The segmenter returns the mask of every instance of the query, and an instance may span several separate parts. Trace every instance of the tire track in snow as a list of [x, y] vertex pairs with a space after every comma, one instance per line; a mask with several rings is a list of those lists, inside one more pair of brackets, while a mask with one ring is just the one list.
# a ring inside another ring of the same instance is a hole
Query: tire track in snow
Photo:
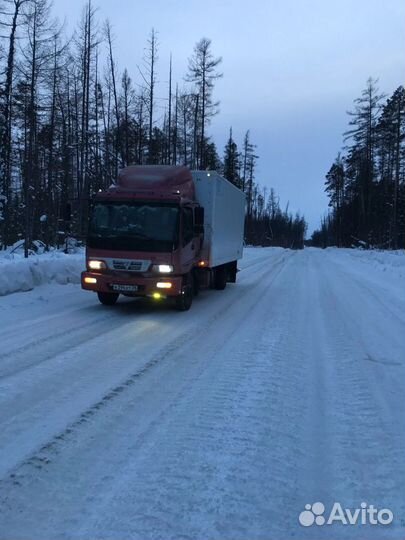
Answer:
[[[318, 453], [307, 463], [314, 479], [309, 502], [321, 500], [330, 508], [334, 501], [340, 501], [346, 507], [355, 508], [365, 501], [380, 508], [387, 507], [392, 509], [397, 518], [390, 528], [362, 527], [361, 532], [355, 527], [334, 530], [332, 538], [340, 539], [359, 538], [359, 531], [366, 540], [380, 540], [384, 538], [397, 538], [401, 535], [399, 517], [405, 510], [400, 495], [405, 479], [405, 468], [402, 463], [405, 444], [404, 414], [398, 416], [398, 405], [404, 393], [404, 369], [400, 364], [366, 366], [366, 354], [380, 355], [395, 350], [402, 356], [405, 349], [405, 341], [403, 337], [403, 325], [394, 312], [389, 313], [390, 326], [386, 324], [387, 314], [386, 306], [380, 295], [384, 293], [370, 295], [369, 290], [345, 269], [336, 268], [332, 271], [333, 262], [327, 257], [318, 256], [318, 274], [320, 297], [320, 312], [324, 312], [322, 332], [328, 339], [324, 360], [331, 374], [324, 381], [328, 398], [324, 404], [324, 411], [330, 427], [325, 432], [325, 439], [329, 438], [328, 455]], [[303, 538], [323, 538], [321, 530], [307, 531]], [[320, 472], [322, 461], [330, 470], [330, 479]]]
[[[403, 477], [401, 426], [404, 415], [397, 407], [404, 390], [397, 355], [403, 353], [402, 323], [390, 314], [354, 277], [338, 268], [326, 253], [305, 251], [259, 262], [240, 274], [240, 286], [225, 292], [225, 296], [205, 295], [195, 303], [195, 317], [176, 316], [176, 325], [183, 324], [181, 336], [172, 336], [170, 344], [163, 327], [145, 329], [148, 339], [164, 336], [166, 351], [161, 347], [145, 356], [135, 370], [133, 366], [86, 406], [77, 406], [71, 422], [64, 421], [43, 440], [52, 446], [33, 448], [2, 482], [0, 524], [14, 537], [25, 537], [30, 530], [32, 540], [47, 538], [124, 538], [139, 539], [202, 538], [236, 540], [315, 538], [332, 540], [398, 538], [403, 531], [398, 528], [321, 527], [304, 529], [298, 526], [297, 516], [307, 502], [340, 500], [344, 506], [357, 506], [361, 500], [389, 506], [401, 500]], [[127, 359], [142, 347], [140, 343], [131, 344], [130, 326], [125, 325], [120, 354]], [[133, 383], [121, 389], [124, 382], [155, 355], [158, 360]], [[114, 389], [118, 390], [102, 406], [68, 431], [70, 427]], [[95, 338], [92, 345], [97, 353], [112, 346]], [[379, 363], [382, 351], [388, 351], [395, 363]], [[159, 323], [168, 322], [163, 313], [153, 314]], [[109, 340], [117, 339], [118, 331], [109, 332]], [[400, 503], [394, 510], [397, 515], [403, 513]], [[72, 366], [72, 375], [81, 368]], [[366, 360], [366, 353], [376, 361]], [[70, 396], [78, 398], [77, 389]]]
[[[0, 332], [0, 341], [2, 345], [2, 352], [0, 352], [0, 381], [4, 378], [13, 376], [25, 370], [52, 359], [58, 354], [74, 348], [100, 335], [114, 330], [124, 323], [128, 313], [127, 307], [132, 304], [128, 302], [124, 304], [120, 304], [109, 310], [105, 306], [93, 305], [80, 309], [76, 309], [49, 317], [42, 317], [38, 320], [21, 322]], [[137, 299], [136, 316], [143, 315], [148, 316], [154, 308], [149, 302]], [[262, 263], [269, 260], [269, 254], [255, 259], [243, 266], [238, 275], [244, 275], [247, 269], [253, 269]], [[281, 252], [279, 258], [284, 256]], [[40, 335], [45, 331], [46, 335]], [[278, 259], [274, 261], [276, 265]], [[69, 336], [70, 340], [66, 341]]]
[[[150, 360], [146, 358], [141, 361], [140, 366], [134, 373], [133, 366], [125, 377], [121, 377], [118, 384], [111, 390], [111, 384], [107, 385], [108, 391], [97, 400], [85, 399], [83, 403], [90, 403], [75, 415], [76, 419], [69, 421], [65, 431], [70, 434], [78, 421], [78, 426], [87, 419], [79, 414], [84, 410], [84, 415], [92, 416], [97, 411], [105, 406], [117, 395], [137, 381], [140, 372], [144, 371], [145, 365], [150, 368], [159, 362], [163, 362], [182, 346], [192, 347], [193, 325], [196, 321], [198, 325], [197, 335], [206, 332], [229, 311], [235, 307], [235, 303], [242, 303], [244, 298], [253, 294], [250, 285], [243, 288], [243, 279], [237, 295], [229, 295], [220, 302], [220, 308], [212, 315], [208, 310], [208, 318], [201, 323], [199, 319], [191, 320], [186, 330], [180, 333], [175, 339], [170, 341], [168, 346], [158, 347]], [[0, 461], [0, 474], [4, 475], [6, 471], [13, 467], [10, 463], [14, 462], [16, 466], [35, 444], [36, 423], [43, 423], [42, 419], [45, 412], [41, 397], [35, 394], [35, 400], [39, 401], [40, 407], [37, 414], [33, 417], [32, 404], [26, 415], [22, 409], [22, 415], [27, 423], [34, 424], [16, 438], [15, 424], [21, 421], [19, 416], [15, 414], [0, 424], [3, 430], [3, 440], [6, 436], [6, 443], [2, 445], [2, 451], [4, 455], [8, 455], [9, 459]], [[65, 425], [63, 418], [71, 418], [73, 413], [64, 411], [58, 421], [58, 408], [67, 403], [71, 393], [69, 388], [64, 391], [63, 402], [57, 403], [51, 395], [48, 400], [51, 406], [56, 404], [56, 411], [47, 415], [56, 419], [50, 422], [51, 428], [41, 428], [42, 433], [41, 438], [45, 439], [42, 445], [37, 443], [37, 450], [44, 447], [53, 442], [48, 440], [49, 434], [53, 432], [52, 423]], [[260, 281], [263, 275], [281, 271], [285, 258], [285, 254], [274, 261], [270, 271], [267, 265], [258, 266], [245, 277], [250, 284], [252, 279], [256, 282]], [[119, 359], [120, 355], [127, 357], [131, 347], [136, 355], [137, 347], [132, 344], [133, 337], [130, 333], [124, 340], [121, 335], [119, 345], [120, 349], [116, 351], [116, 346], [109, 339], [111, 352], [115, 351], [115, 361]], [[104, 336], [100, 341], [96, 338], [90, 343], [91, 348], [97, 347], [99, 341], [104, 354], [108, 354]], [[16, 406], [19, 405], [21, 386], [13, 385], [16, 390]], [[12, 451], [8, 444], [15, 445], [17, 439], [19, 442], [17, 451]], [[80, 367], [80, 360], [76, 360], [77, 367], [73, 364], [73, 372]], [[28, 439], [31, 431], [33, 435], [33, 443]], [[9, 416], [5, 408], [3, 409], [5, 417]], [[89, 379], [89, 384], [94, 384], [94, 379]], [[149, 342], [145, 341], [145, 346], [150, 347]], [[83, 351], [83, 345], [76, 350]], [[56, 437], [64, 434], [63, 433], [57, 432]], [[115, 330], [111, 330], [108, 334], [114, 334]], [[183, 319], [188, 316], [184, 313]], [[91, 361], [89, 368], [93, 365]]]
[[[216, 448], [223, 443], [223, 453], [239, 445], [239, 451], [254, 450], [254, 439], [258, 437], [269, 441], [268, 427], [274, 412], [281, 414], [283, 380], [276, 385], [279, 393], [276, 412], [271, 410], [262, 419], [262, 413], [267, 407], [267, 384], [274, 378], [268, 364], [268, 346], [266, 331], [273, 321], [277, 321], [288, 313], [287, 306], [280, 314], [272, 303], [272, 284], [284, 268], [282, 264], [277, 272], [270, 272], [244, 304], [244, 308], [230, 317], [229, 311], [217, 315], [221, 320], [221, 332], [215, 332], [207, 341], [207, 334], [213, 330], [212, 325], [202, 331], [194, 343], [195, 354], [191, 359], [188, 348], [174, 350], [166, 362], [157, 364], [155, 369], [145, 374], [150, 392], [154, 387], [154, 381], [168, 380], [168, 387], [164, 392], [162, 403], [156, 400], [156, 395], [148, 398], [153, 410], [152, 416], [139, 420], [140, 427], [127, 419], [137, 418], [136, 410], [148, 409], [143, 400], [148, 399], [145, 395], [138, 396], [121, 393], [116, 397], [115, 407], [110, 407], [94, 422], [94, 418], [70, 434], [70, 440], [60, 445], [60, 455], [45, 464], [45, 469], [34, 474], [33, 463], [28, 463], [19, 469], [19, 477], [13, 479], [21, 484], [19, 491], [11, 485], [11, 491], [17, 494], [34, 486], [41, 479], [67, 472], [60, 463], [82, 466], [84, 475], [92, 471], [91, 480], [85, 479], [86, 484], [95, 480], [96, 488], [89, 506], [96, 505], [96, 514], [84, 516], [87, 525], [104, 513], [111, 516], [111, 493], [116, 497], [124, 491], [129, 478], [134, 479], [130, 457], [136, 455], [136, 466], [147, 467], [148, 482], [143, 482], [141, 476], [135, 480], [142, 485], [143, 516], [138, 516], [138, 527], [162, 526], [162, 512], [153, 513], [153, 509], [162, 509], [186, 481], [188, 485], [194, 480], [204, 479], [210, 464], [200, 463], [207, 456], [203, 450], [197, 461], [197, 467], [204, 467], [200, 472], [191, 462], [186, 468], [176, 467], [178, 458], [208, 444], [221, 455], [221, 448]], [[114, 453], [107, 458], [114, 462], [112, 470], [123, 471], [118, 477], [103, 475], [91, 458], [92, 446], [98, 447], [111, 427], [115, 447], [118, 451], [118, 459]], [[227, 489], [229, 497], [236, 486], [231, 474], [242, 456], [236, 452], [228, 473], [230, 483]], [[222, 434], [233, 418], [239, 423], [239, 428], [222, 442]], [[245, 347], [238, 352], [239, 335], [243, 330], [238, 324], [248, 324]], [[77, 515], [77, 506], [67, 518], [76, 531], [82, 516]], [[286, 483], [282, 470], [283, 462], [277, 448], [280, 471], [277, 477], [278, 490]], [[286, 324], [281, 321], [273, 328], [275, 340], [287, 338], [281, 333]], [[256, 315], [252, 308], [256, 304], [261, 307], [258, 327], [251, 336], [251, 329], [256, 323]], [[69, 501], [60, 502], [56, 507], [64, 507], [64, 513], [69, 514]], [[206, 483], [207, 492], [215, 488], [216, 477], [211, 475], [211, 486]], [[241, 473], [245, 477], [249, 475], [250, 460]], [[160, 466], [157, 460], [163, 450], [165, 463]], [[169, 538], [174, 523], [165, 523]], [[251, 346], [260, 356], [256, 362], [251, 354]], [[227, 506], [229, 500], [226, 495], [218, 504]], [[256, 384], [257, 392], [253, 395], [249, 388], [252, 383]], [[51, 497], [60, 500], [63, 494], [55, 492]], [[168, 477], [163, 482], [167, 484], [162, 491], [160, 484], [167, 473]], [[265, 503], [260, 511], [269, 515]], [[176, 432], [176, 441], [169, 438], [172, 432]], [[281, 419], [275, 432], [283, 429]], [[131, 441], [127, 440], [127, 430], [132, 433]], [[221, 353], [225, 348], [228, 356], [221, 358]], [[108, 525], [100, 530], [108, 535]], [[195, 439], [195, 432], [200, 433], [200, 440]], [[169, 362], [175, 363], [175, 371], [170, 367]], [[154, 461], [159, 470], [152, 470]], [[81, 478], [82, 474], [76, 470], [76, 477]], [[50, 526], [58, 528], [57, 520]], [[277, 365], [282, 368], [281, 356]], [[228, 342], [234, 342], [229, 351]], [[141, 529], [139, 538], [145, 538]], [[171, 440], [174, 446], [170, 452]], [[82, 449], [77, 455], [77, 447]]]

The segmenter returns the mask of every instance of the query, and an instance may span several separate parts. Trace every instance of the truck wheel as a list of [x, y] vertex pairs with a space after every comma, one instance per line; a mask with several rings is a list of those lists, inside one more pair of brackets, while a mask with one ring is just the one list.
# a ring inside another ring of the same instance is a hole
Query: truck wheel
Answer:
[[214, 288], [217, 290], [224, 290], [226, 286], [228, 277], [227, 270], [226, 266], [220, 266], [214, 270]]
[[98, 298], [101, 304], [106, 305], [112, 306], [113, 305], [117, 302], [119, 295], [120, 294], [114, 293], [97, 292]]
[[179, 311], [188, 311], [192, 304], [194, 292], [193, 278], [191, 274], [188, 277], [188, 281], [183, 287], [182, 294], [178, 295], [175, 299], [175, 308]]
[[232, 262], [228, 264], [228, 282], [232, 283], [236, 283], [237, 271], [238, 273], [237, 265], [237, 261], [232, 261]]

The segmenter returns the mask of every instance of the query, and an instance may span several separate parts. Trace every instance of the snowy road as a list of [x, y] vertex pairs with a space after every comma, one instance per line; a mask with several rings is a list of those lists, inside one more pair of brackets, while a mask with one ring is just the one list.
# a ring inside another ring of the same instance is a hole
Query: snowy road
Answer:
[[[98, 305], [94, 295], [81, 291], [77, 285], [47, 285], [30, 292], [0, 298], [0, 540], [107, 539], [279, 540], [298, 539], [401, 539], [405, 537], [405, 288], [398, 269], [378, 264], [356, 252], [308, 249], [300, 252], [277, 249], [250, 249], [241, 266], [238, 283], [222, 292], [208, 291], [198, 296], [190, 312], [180, 313], [134, 300], [124, 300], [112, 309]], [[336, 500], [347, 508], [357, 508], [363, 502], [394, 511], [394, 521], [390, 526], [340, 525], [302, 527], [297, 520], [306, 503], [321, 501], [329, 508]]]

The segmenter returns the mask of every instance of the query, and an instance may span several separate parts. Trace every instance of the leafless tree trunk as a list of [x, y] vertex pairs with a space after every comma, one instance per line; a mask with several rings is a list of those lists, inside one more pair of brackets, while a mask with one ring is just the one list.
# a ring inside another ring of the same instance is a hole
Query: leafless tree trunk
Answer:
[[178, 134], [178, 87], [176, 84], [175, 105], [175, 116], [174, 120], [173, 141], [173, 164], [176, 165], [177, 163], [177, 156]]
[[153, 133], [154, 111], [156, 76], [156, 64], [158, 57], [158, 46], [157, 35], [153, 27], [148, 40], [148, 46], [146, 50], [143, 62], [144, 64], [143, 69], [138, 69], [145, 85], [146, 98], [146, 102], [149, 115], [148, 140], [148, 163], [154, 163], [155, 158], [153, 155]]
[[[10, 201], [11, 189], [11, 171], [12, 165], [11, 161], [12, 151], [12, 134], [11, 130], [12, 124], [12, 97], [14, 76], [15, 60], [15, 47], [16, 35], [20, 13], [23, 6], [28, 0], [12, 0], [13, 11], [8, 42], [8, 47], [7, 62], [5, 74], [4, 99], [3, 116], [4, 120], [3, 135], [0, 152], [0, 170], [2, 167], [3, 185], [0, 184], [0, 194], [5, 197], [3, 208], [3, 238], [4, 248], [9, 244], [9, 214], [8, 209]], [[2, 24], [7, 25], [7, 23]]]
[[[108, 54], [111, 76], [112, 87], [112, 91], [114, 102], [114, 109], [116, 125], [116, 144], [115, 152], [116, 160], [115, 167], [118, 171], [118, 163], [123, 164], [124, 160], [122, 149], [121, 138], [121, 130], [117, 88], [116, 81], [116, 74], [115, 63], [113, 54], [112, 41], [112, 35], [111, 26], [108, 20], [105, 25], [105, 33], [107, 41], [108, 47]], [[120, 159], [119, 161], [118, 156]]]
[[205, 129], [209, 119], [217, 113], [219, 102], [213, 103], [212, 98], [212, 94], [215, 81], [223, 75], [215, 70], [223, 60], [220, 57], [214, 58], [211, 51], [211, 41], [206, 38], [202, 38], [196, 45], [194, 49], [194, 55], [190, 58], [189, 63], [188, 74], [186, 80], [195, 83], [200, 98], [201, 120], [199, 144], [196, 145], [201, 147], [196, 149], [196, 162], [195, 166], [205, 169], [206, 165], [206, 144]]
[[171, 164], [171, 157], [172, 129], [172, 122], [171, 124], [172, 116], [172, 56], [170, 53], [170, 57], [169, 80], [169, 91], [168, 118], [168, 153], [167, 160], [168, 164]]

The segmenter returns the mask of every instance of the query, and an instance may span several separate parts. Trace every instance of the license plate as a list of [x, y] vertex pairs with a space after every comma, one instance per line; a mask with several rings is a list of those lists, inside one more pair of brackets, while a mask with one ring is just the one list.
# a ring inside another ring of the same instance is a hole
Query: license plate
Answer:
[[114, 292], [134, 292], [138, 291], [138, 286], [136, 285], [130, 285], [116, 284], [112, 284], [111, 286]]

